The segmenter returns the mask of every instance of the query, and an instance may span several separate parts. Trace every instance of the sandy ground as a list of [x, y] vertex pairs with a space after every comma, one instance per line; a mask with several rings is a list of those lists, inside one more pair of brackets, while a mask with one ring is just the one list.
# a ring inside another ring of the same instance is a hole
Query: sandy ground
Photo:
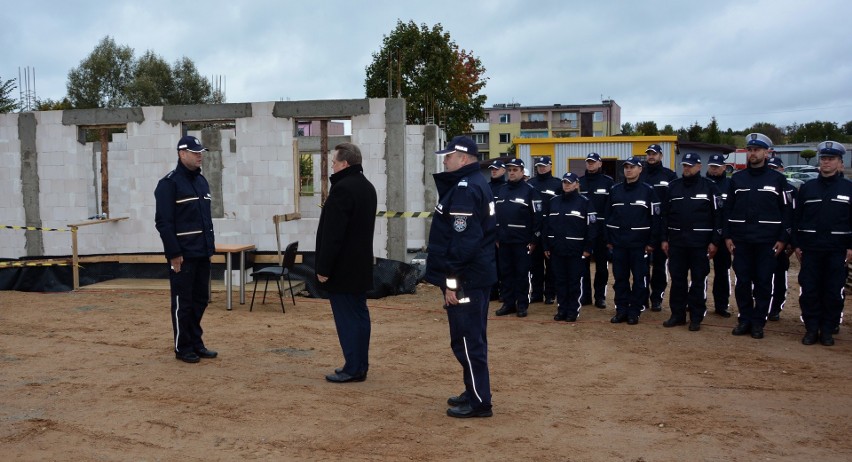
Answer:
[[[0, 456], [4, 460], [163, 460], [421, 460], [702, 461], [848, 461], [852, 456], [849, 423], [852, 416], [852, 328], [845, 324], [834, 347], [803, 346], [795, 296], [790, 300], [780, 322], [769, 324], [765, 340], [731, 336], [735, 320], [709, 315], [700, 332], [660, 326], [669, 313], [644, 313], [638, 326], [608, 323], [614, 310], [585, 307], [577, 324], [552, 322], [555, 307], [533, 304], [528, 318], [494, 318], [488, 323], [495, 417], [459, 421], [445, 416], [446, 398], [462, 391], [461, 370], [450, 351], [445, 317], [436, 288], [419, 285], [417, 294], [370, 301], [373, 329], [370, 377], [365, 383], [327, 384], [324, 375], [343, 363], [327, 301], [301, 298], [283, 314], [276, 303], [257, 306], [252, 314], [235, 300], [235, 310], [226, 312], [221, 294], [209, 307], [204, 322], [206, 345], [220, 352], [220, 358], [193, 365], [177, 361], [173, 354], [166, 292], [114, 291], [51, 294], [0, 292]], [[790, 294], [798, 293], [793, 269]]]

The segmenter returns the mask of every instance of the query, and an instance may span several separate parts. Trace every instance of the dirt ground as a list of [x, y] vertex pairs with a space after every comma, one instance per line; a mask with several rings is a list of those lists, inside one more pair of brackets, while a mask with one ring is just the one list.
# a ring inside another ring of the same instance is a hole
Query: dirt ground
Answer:
[[140, 461], [203, 460], [407, 460], [672, 461], [848, 461], [852, 456], [849, 423], [852, 416], [852, 327], [845, 323], [834, 347], [802, 346], [795, 269], [791, 270], [790, 298], [780, 322], [768, 324], [765, 340], [731, 336], [735, 320], [709, 315], [699, 332], [661, 326], [669, 313], [644, 313], [638, 326], [612, 325], [611, 289], [608, 310], [585, 307], [577, 324], [553, 322], [554, 307], [534, 303], [527, 318], [491, 318], [489, 324], [490, 358], [495, 416], [489, 419], [456, 420], [445, 416], [446, 398], [463, 390], [461, 371], [450, 350], [446, 320], [436, 288], [420, 285], [416, 294], [369, 301], [373, 323], [370, 376], [365, 383], [329, 384], [323, 376], [343, 363], [327, 301], [301, 298], [282, 315], [278, 303], [256, 306], [253, 313], [235, 299], [234, 311], [226, 311], [223, 295], [216, 295], [203, 320], [206, 344], [220, 353], [219, 358], [189, 365], [174, 359], [166, 292], [88, 291], [55, 294], [0, 292], [0, 452], [3, 460], [136, 460]]

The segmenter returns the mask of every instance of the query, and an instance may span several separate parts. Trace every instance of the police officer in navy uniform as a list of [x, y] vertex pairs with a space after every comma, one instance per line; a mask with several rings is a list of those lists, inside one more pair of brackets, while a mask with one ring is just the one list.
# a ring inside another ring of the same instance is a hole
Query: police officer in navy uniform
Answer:
[[611, 320], [612, 323], [638, 324], [641, 311], [645, 310], [648, 299], [648, 290], [649, 256], [654, 251], [653, 242], [660, 242], [660, 204], [653, 187], [638, 180], [643, 167], [641, 159], [634, 156], [624, 161], [623, 165], [625, 181], [614, 185], [610, 192], [606, 215], [606, 227], [607, 245], [611, 252], [613, 268], [616, 314]]
[[[489, 169], [491, 178], [489, 185], [495, 200], [496, 200], [498, 189], [506, 184], [506, 171], [505, 164], [497, 158], [489, 164]], [[490, 300], [503, 300], [499, 292], [501, 284], [500, 281], [500, 275], [499, 258], [498, 256], [497, 265], [497, 270], [498, 280], [492, 288]]]
[[[731, 261], [731, 256], [723, 242], [718, 248], [713, 259], [713, 282], [712, 291], [714, 302], [714, 313], [725, 318], [732, 317], [729, 308], [729, 302], [731, 287], [730, 275]], [[727, 193], [730, 180], [727, 176], [725, 158], [720, 154], [714, 154], [709, 157], [706, 178], [714, 182], [720, 194], [722, 206], [727, 198]]]
[[[653, 187], [658, 199], [662, 204], [667, 199], [669, 183], [678, 177], [671, 169], [662, 166], [662, 147], [657, 144], [650, 144], [645, 152], [646, 158], [639, 181], [647, 183]], [[662, 311], [662, 303], [667, 285], [666, 262], [667, 257], [661, 249], [659, 242], [653, 242], [654, 249], [650, 257], [652, 268], [650, 274], [650, 293], [651, 311]]]
[[[546, 304], [552, 304], [555, 296], [555, 289], [553, 281], [553, 273], [549, 262], [544, 256], [542, 245], [536, 245], [531, 254], [532, 260], [532, 285], [531, 302], [537, 302], [542, 301]], [[552, 176], [552, 162], [550, 157], [546, 156], [534, 157], [535, 169], [535, 176], [529, 179], [528, 183], [540, 194], [545, 214], [547, 213], [546, 207], [550, 200], [560, 194], [561, 188], [561, 180]]]
[[500, 266], [501, 294], [504, 305], [494, 313], [499, 316], [516, 313], [518, 317], [526, 317], [530, 300], [530, 254], [536, 248], [541, 229], [542, 207], [540, 196], [533, 187], [523, 180], [523, 172], [524, 164], [522, 159], [516, 158], [506, 162], [508, 177], [508, 183], [500, 188], [496, 200], [498, 262]]
[[784, 176], [768, 168], [766, 161], [772, 142], [767, 136], [759, 133], [752, 133], [746, 136], [747, 168], [732, 175], [724, 210], [723, 238], [733, 259], [732, 265], [736, 276], [735, 295], [739, 311], [738, 325], [732, 331], [733, 336], [751, 334], [752, 338], [759, 339], [764, 338], [764, 329], [768, 313], [777, 258], [783, 252], [790, 238], [792, 214], [792, 199], [787, 192], [787, 182]]
[[[788, 244], [785, 249], [777, 258], [777, 265], [775, 269], [772, 295], [768, 317], [768, 321], [779, 321], [781, 313], [786, 302], [788, 286], [788, 272], [790, 265], [790, 256], [793, 252], [793, 248], [792, 244]], [[774, 156], [767, 159], [767, 166], [783, 175], [784, 171], [784, 165], [780, 157]], [[792, 198], [793, 215], [795, 216], [797, 190], [788, 180], [786, 193]], [[770, 152], [774, 154], [774, 150], [770, 150]]]
[[478, 160], [480, 156], [475, 142], [468, 137], [457, 136], [450, 141], [445, 149], [435, 153], [445, 155], [443, 162], [445, 171], [433, 175], [439, 196], [430, 230], [425, 280], [441, 288], [444, 294], [443, 304], [447, 312], [452, 349], [463, 370], [464, 392], [448, 399], [448, 415], [455, 418], [488, 417], [492, 415], [490, 380], [487, 359], [487, 338], [486, 331], [490, 288], [496, 281], [495, 258], [494, 254], [496, 227], [494, 203], [490, 189], [484, 177], [480, 174]]
[[579, 178], [576, 174], [569, 172], [562, 176], [562, 194], [552, 199], [548, 208], [549, 212], [544, 221], [543, 241], [545, 257], [550, 260], [554, 273], [554, 278], [557, 294], [557, 312], [553, 320], [560, 321], [576, 322], [583, 297], [583, 271], [592, 253], [599, 228], [596, 224], [596, 214], [593, 203], [586, 197], [579, 193]]
[[701, 157], [695, 153], [687, 153], [682, 156], [683, 176], [669, 183], [668, 199], [662, 205], [662, 237], [661, 247], [668, 257], [668, 267], [671, 279], [670, 301], [671, 317], [662, 323], [666, 328], [686, 324], [686, 316], [689, 311], [689, 331], [698, 331], [706, 312], [706, 291], [709, 272], [709, 259], [713, 258], [721, 241], [722, 212], [720, 195], [716, 186], [712, 181], [701, 176]]
[[852, 258], [852, 183], [843, 177], [845, 147], [840, 142], [826, 141], [818, 144], [819, 166], [820, 177], [806, 182], [799, 189], [795, 221], [794, 245], [795, 252], [801, 263], [798, 279], [801, 288], [800, 305], [806, 330], [801, 342], [807, 346], [819, 342], [828, 347], [834, 344], [833, 334], [839, 325], [845, 301], [844, 290], [847, 273], [847, 264]]
[[176, 168], [159, 181], [154, 192], [156, 202], [155, 225], [163, 242], [165, 257], [170, 264], [169, 280], [170, 284], [171, 314], [176, 358], [187, 363], [197, 363], [202, 358], [217, 358], [217, 352], [206, 348], [202, 338], [201, 320], [209, 301], [211, 258], [215, 251], [215, 242], [211, 210], [211, 196], [208, 183], [201, 171], [204, 148], [197, 138], [184, 135], [177, 144], [178, 160]]
[[[586, 156], [586, 170], [584, 175], [580, 177], [579, 182], [580, 194], [590, 199], [597, 213], [595, 226], [599, 228], [593, 247], [593, 257], [595, 264], [594, 284], [592, 285], [590, 270], [590, 258], [585, 259], [585, 269], [583, 275], [583, 300], [580, 302], [584, 305], [591, 303], [593, 295], [595, 306], [602, 309], [606, 307], [606, 291], [609, 274], [608, 267], [608, 250], [606, 246], [605, 234], [603, 231], [606, 221], [604, 214], [609, 196], [610, 190], [614, 184], [614, 180], [603, 172], [601, 156], [593, 151]], [[594, 286], [594, 295], [591, 291]]]

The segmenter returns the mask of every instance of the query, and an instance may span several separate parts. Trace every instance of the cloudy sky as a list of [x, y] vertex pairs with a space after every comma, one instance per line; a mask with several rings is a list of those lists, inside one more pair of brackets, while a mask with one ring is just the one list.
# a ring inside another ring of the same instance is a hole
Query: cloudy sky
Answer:
[[354, 98], [364, 97], [365, 68], [398, 21], [442, 25], [460, 47], [473, 52], [486, 67], [488, 105], [515, 102], [525, 105], [588, 104], [612, 97], [622, 108], [622, 122], [652, 120], [660, 125], [687, 126], [695, 122], [705, 126], [714, 115], [722, 128], [743, 129], [761, 120], [783, 126], [817, 120], [852, 121], [852, 3], [847, 0], [683, 1], [466, 0], [398, 1], [218, 1], [149, 0], [71, 1], [32, 0], [5, 5], [1, 13], [0, 79], [17, 78], [19, 66], [35, 68], [37, 96], [43, 99], [64, 97], [68, 71], [79, 64], [105, 35], [133, 48], [137, 56], [150, 49], [170, 62], [187, 55], [205, 76], [224, 75], [228, 102]]

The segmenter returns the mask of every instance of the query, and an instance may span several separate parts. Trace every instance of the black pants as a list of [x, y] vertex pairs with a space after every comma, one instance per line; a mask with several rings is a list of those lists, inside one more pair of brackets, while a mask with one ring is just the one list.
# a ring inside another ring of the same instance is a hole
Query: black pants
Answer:
[[551, 254], [550, 262], [554, 272], [554, 280], [556, 288], [557, 304], [557, 313], [563, 315], [576, 317], [579, 313], [581, 305], [581, 301], [584, 297], [583, 287], [585, 284], [584, 269], [587, 269], [587, 259], [583, 259], [581, 255], [560, 256]]
[[501, 279], [501, 295], [504, 305], [517, 308], [520, 312], [528, 309], [530, 301], [530, 256], [526, 244], [516, 243], [505, 243], [501, 242], [499, 248], [499, 259]]
[[798, 278], [801, 289], [801, 295], [799, 299], [802, 312], [802, 318], [808, 331], [832, 332], [840, 323], [845, 300], [844, 287], [847, 276], [847, 270], [845, 262], [845, 251], [809, 251], [802, 251], [801, 267]]
[[685, 321], [687, 311], [691, 323], [699, 323], [703, 320], [706, 310], [707, 281], [709, 273], [709, 261], [706, 247], [692, 247], [670, 246], [669, 250], [668, 267], [671, 279], [671, 286], [669, 302], [672, 317]]
[[773, 291], [774, 272], [777, 265], [777, 261], [773, 248], [774, 243], [747, 243], [734, 241], [735, 247], [732, 264], [736, 276], [735, 295], [739, 312], [738, 317], [739, 323], [745, 323], [761, 328], [765, 326], [769, 308], [771, 295]]
[[544, 257], [542, 245], [538, 243], [533, 251], [531, 255], [531, 299], [536, 300], [541, 299], [542, 297], [551, 299], [555, 298], [554, 276], [549, 259]]
[[174, 338], [174, 348], [176, 353], [185, 354], [205, 348], [202, 338], [201, 320], [209, 302], [209, 291], [211, 263], [209, 258], [184, 258], [179, 273], [171, 270], [169, 274], [171, 298], [171, 315]]
[[[631, 316], [639, 316], [641, 311], [645, 310], [648, 297], [648, 277], [650, 256], [645, 253], [644, 247], [627, 248], [621, 247], [615, 247], [612, 251], [612, 257], [616, 313]], [[632, 288], [629, 282], [632, 274]]]
[[352, 375], [359, 375], [367, 372], [369, 368], [369, 348], [371, 332], [371, 322], [366, 300], [366, 293], [330, 293], [329, 298], [339, 340], [345, 361], [343, 372]]
[[[594, 253], [591, 258], [586, 259], [584, 263], [583, 284], [583, 297], [582, 304], [589, 304], [592, 300], [592, 296], [594, 295], [594, 301], [605, 300], [607, 284], [609, 276], [608, 263], [608, 256], [609, 252], [607, 248], [605, 239], [600, 238], [595, 241]], [[595, 263], [594, 286], [594, 294], [592, 292], [592, 284], [590, 266], [592, 258]], [[558, 292], [558, 282], [557, 284], [557, 294]]]
[[727, 248], [723, 243], [718, 249], [713, 259], [713, 272], [714, 274], [712, 290], [714, 302], [714, 307], [716, 311], [728, 311], [731, 286], [730, 278], [731, 256]]
[[774, 274], [774, 280], [773, 291], [770, 306], [769, 314], [780, 314], [786, 301], [786, 296], [788, 288], [787, 274], [790, 264], [789, 256], [783, 252], [777, 256], [777, 263]]
[[667, 258], [664, 252], [659, 248], [659, 243], [652, 253], [650, 259], [651, 263], [650, 278], [650, 289], [649, 296], [652, 304], [662, 304], [667, 286], [667, 268], [666, 266]]
[[491, 409], [491, 400], [490, 377], [488, 368], [487, 349], [487, 321], [489, 302], [488, 298], [490, 287], [481, 289], [464, 289], [464, 295], [470, 299], [469, 303], [445, 306], [448, 318], [451, 348], [463, 371], [463, 381], [465, 385], [465, 394], [468, 398], [473, 408], [478, 410]]

